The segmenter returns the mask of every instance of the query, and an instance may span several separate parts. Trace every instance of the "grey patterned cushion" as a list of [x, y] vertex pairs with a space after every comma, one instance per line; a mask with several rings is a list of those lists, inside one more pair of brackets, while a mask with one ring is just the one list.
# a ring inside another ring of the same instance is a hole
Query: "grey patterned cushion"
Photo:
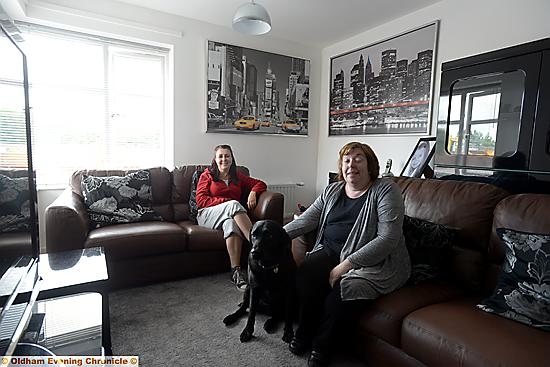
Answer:
[[30, 214], [29, 197], [29, 186], [27, 177], [12, 178], [0, 173], [0, 232], [25, 232], [29, 230]]
[[537, 234], [521, 232], [503, 228], [498, 228], [497, 233], [506, 246], [506, 256], [499, 281], [492, 295], [477, 305], [479, 309], [505, 317], [550, 332], [550, 234]]
[[196, 189], [200, 176], [202, 172], [198, 170], [196, 170], [193, 174], [192, 176], [190, 189], [189, 210], [189, 215], [190, 219], [196, 222], [197, 218], [198, 208], [196, 201]]
[[409, 284], [417, 284], [421, 282], [441, 276], [448, 263], [450, 256], [450, 250], [457, 230], [443, 225], [404, 215], [403, 230], [406, 244], [411, 260], [412, 270]]
[[162, 220], [162, 217], [156, 214], [152, 206], [152, 192], [150, 180], [150, 173], [146, 170], [141, 170], [122, 177], [120, 176], [99, 177], [87, 175], [83, 175], [81, 185], [82, 192], [92, 226], [96, 228], [107, 225], [119, 223], [127, 223], [145, 221]]

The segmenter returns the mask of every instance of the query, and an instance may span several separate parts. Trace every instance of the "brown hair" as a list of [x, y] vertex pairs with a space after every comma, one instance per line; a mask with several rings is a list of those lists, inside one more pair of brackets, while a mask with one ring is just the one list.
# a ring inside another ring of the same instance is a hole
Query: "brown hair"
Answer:
[[233, 152], [231, 146], [224, 144], [221, 145], [217, 145], [214, 149], [214, 157], [211, 162], [210, 171], [213, 177], [214, 181], [220, 181], [219, 174], [219, 170], [216, 161], [216, 152], [220, 149], [225, 149], [229, 150], [231, 155], [232, 161], [229, 172], [231, 182], [238, 183], [237, 172], [237, 166]]
[[349, 154], [350, 151], [357, 148], [361, 150], [364, 154], [367, 160], [368, 170], [370, 178], [373, 181], [378, 178], [380, 168], [378, 159], [376, 155], [370, 146], [366, 144], [358, 142], [350, 142], [345, 145], [341, 148], [339, 152], [338, 165], [338, 179], [339, 181], [343, 180], [342, 171], [342, 164], [343, 156]]

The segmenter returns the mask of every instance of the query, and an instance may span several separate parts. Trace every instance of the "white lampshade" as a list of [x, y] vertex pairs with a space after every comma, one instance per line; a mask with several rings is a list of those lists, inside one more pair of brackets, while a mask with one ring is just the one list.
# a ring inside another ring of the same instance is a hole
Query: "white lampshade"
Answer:
[[233, 18], [233, 29], [244, 34], [257, 35], [265, 34], [271, 30], [271, 20], [268, 13], [264, 7], [252, 1], [252, 2], [245, 4], [238, 8]]

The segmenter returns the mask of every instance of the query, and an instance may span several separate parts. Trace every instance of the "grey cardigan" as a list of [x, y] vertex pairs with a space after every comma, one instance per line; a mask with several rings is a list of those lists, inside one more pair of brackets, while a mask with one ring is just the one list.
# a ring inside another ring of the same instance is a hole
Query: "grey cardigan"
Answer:
[[[411, 266], [408, 252], [406, 248], [402, 228], [404, 212], [404, 204], [400, 190], [394, 182], [388, 179], [377, 179], [365, 194], [367, 198], [351, 231], [343, 247], [340, 257], [340, 262], [347, 258], [353, 264], [353, 269], [344, 274], [341, 281], [341, 295], [343, 300], [366, 299], [373, 299], [383, 294], [387, 294], [404, 285], [410, 276]], [[327, 186], [322, 193], [304, 213], [284, 227], [291, 238], [316, 230], [317, 234], [316, 239], [312, 252], [321, 250], [323, 245], [320, 241], [323, 235], [328, 214], [344, 188], [344, 182], [337, 182]]]

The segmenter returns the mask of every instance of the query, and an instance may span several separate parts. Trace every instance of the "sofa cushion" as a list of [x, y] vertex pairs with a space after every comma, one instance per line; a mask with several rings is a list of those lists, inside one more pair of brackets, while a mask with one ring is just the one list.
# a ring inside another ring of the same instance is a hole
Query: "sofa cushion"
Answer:
[[182, 227], [188, 238], [188, 251], [226, 251], [226, 243], [223, 237], [223, 232], [220, 230], [216, 230], [200, 226], [191, 221], [182, 221], [177, 224]]
[[403, 228], [406, 244], [411, 260], [412, 269], [411, 276], [409, 283], [414, 284], [441, 276], [444, 270], [448, 265], [450, 251], [456, 232], [455, 230], [447, 226], [412, 217], [405, 215], [404, 219]]
[[1, 174], [0, 175], [0, 232], [4, 233], [9, 232], [24, 232], [29, 230], [30, 214], [29, 199], [30, 199], [28, 177], [11, 177]]
[[113, 176], [101, 177], [89, 175], [83, 175], [81, 185], [85, 204], [90, 217], [91, 225], [96, 228], [107, 225], [119, 223], [128, 223], [163, 219], [152, 209], [152, 194], [149, 171], [145, 170], [141, 170], [122, 176]]
[[196, 222], [197, 220], [198, 208], [196, 201], [196, 189], [201, 173], [201, 171], [197, 170], [196, 169], [192, 176], [190, 186], [189, 209], [189, 217], [192, 221]]
[[550, 366], [550, 339], [549, 334], [539, 329], [531, 328], [519, 323], [481, 311], [474, 306], [480, 299], [470, 298], [435, 304], [420, 309], [407, 316], [403, 322], [401, 344], [403, 351], [428, 366], [454, 366], [458, 367], [475, 366]]
[[482, 310], [492, 313], [548, 331], [550, 330], [550, 234], [538, 234], [522, 232], [498, 227], [497, 233], [506, 246], [506, 255], [499, 281], [492, 295], [476, 306]]
[[457, 298], [463, 295], [464, 291], [454, 286], [443, 282], [433, 280], [414, 285], [408, 285], [380, 297], [373, 301], [372, 305], [366, 308], [365, 312], [361, 313], [358, 321], [361, 332], [365, 334], [373, 335], [395, 346], [400, 347], [401, 330], [403, 319], [412, 312], [423, 307], [436, 303], [446, 301]]
[[187, 237], [181, 227], [173, 223], [162, 221], [148, 222], [122, 224], [114, 226], [107, 226], [92, 230], [85, 244], [86, 247], [100, 246], [104, 247], [109, 260], [120, 260], [178, 253], [185, 251], [187, 246]]
[[487, 277], [485, 287], [486, 294], [490, 294], [495, 288], [500, 278], [502, 264], [504, 264], [505, 254], [507, 247], [503, 242], [495, 229], [502, 228], [506, 228], [524, 232], [537, 233], [550, 233], [550, 215], [548, 215], [548, 208], [550, 208], [550, 195], [546, 194], [520, 194], [510, 196], [499, 202], [495, 209], [489, 247], [487, 257], [489, 264], [487, 268]]

